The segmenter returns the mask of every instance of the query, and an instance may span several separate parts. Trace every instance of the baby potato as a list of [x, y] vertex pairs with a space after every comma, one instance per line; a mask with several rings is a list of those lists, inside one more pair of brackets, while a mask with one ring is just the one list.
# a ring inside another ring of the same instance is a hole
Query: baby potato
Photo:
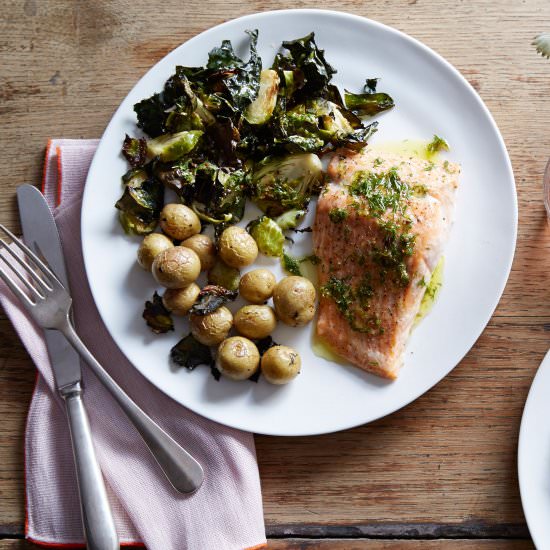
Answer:
[[162, 297], [162, 300], [164, 307], [174, 314], [183, 316], [187, 314], [189, 310], [194, 304], [200, 291], [200, 287], [194, 283], [190, 283], [187, 287], [175, 289], [167, 289]]
[[248, 338], [255, 339], [261, 339], [266, 337], [271, 334], [276, 327], [277, 321], [274, 311], [271, 307], [264, 305], [248, 305], [243, 307], [235, 314], [234, 321], [236, 330], [242, 335]]
[[301, 360], [298, 352], [287, 346], [278, 345], [270, 348], [264, 353], [261, 359], [261, 369], [262, 373], [268, 382], [279, 385], [288, 383], [292, 380], [300, 373], [301, 365]]
[[235, 226], [231, 226], [223, 231], [218, 243], [220, 257], [228, 266], [236, 268], [241, 268], [249, 265], [253, 263], [257, 257], [258, 253], [258, 247], [255, 241], [249, 233], [241, 227]]
[[253, 304], [263, 304], [271, 297], [276, 284], [276, 279], [274, 274], [270, 271], [266, 269], [255, 269], [245, 274], [241, 279], [239, 285], [239, 292], [242, 297]]
[[199, 342], [205, 345], [210, 346], [216, 345], [223, 341], [227, 336], [233, 324], [233, 317], [229, 309], [223, 306], [211, 313], [206, 315], [190, 315], [190, 321], [191, 333]]
[[160, 226], [163, 232], [174, 239], [180, 240], [184, 240], [200, 232], [201, 228], [200, 220], [193, 210], [182, 204], [172, 203], [164, 206], [160, 214]]
[[219, 345], [216, 361], [216, 366], [222, 375], [234, 380], [242, 380], [247, 379], [257, 371], [260, 363], [260, 354], [255, 344], [247, 338], [236, 336], [225, 340]]
[[201, 270], [208, 270], [212, 269], [216, 261], [216, 248], [211, 238], [206, 235], [201, 234], [197, 234], [188, 238], [181, 243], [184, 246], [196, 252], [199, 257], [201, 264]]
[[186, 287], [196, 280], [200, 272], [200, 261], [198, 256], [193, 250], [180, 246], [176, 246], [171, 248], [166, 249], [156, 256], [153, 262], [151, 270], [154, 277], [158, 283], [167, 288], [172, 289], [182, 288]]
[[146, 270], [150, 271], [155, 257], [162, 251], [174, 246], [171, 240], [163, 234], [157, 233], [152, 233], [145, 236], [137, 252], [137, 260], [139, 265]]
[[312, 320], [315, 312], [315, 304], [316, 294], [314, 286], [308, 279], [298, 276], [289, 276], [282, 279], [276, 286], [273, 292], [273, 298], [275, 310], [278, 318], [284, 323], [291, 326], [301, 326], [306, 324]]

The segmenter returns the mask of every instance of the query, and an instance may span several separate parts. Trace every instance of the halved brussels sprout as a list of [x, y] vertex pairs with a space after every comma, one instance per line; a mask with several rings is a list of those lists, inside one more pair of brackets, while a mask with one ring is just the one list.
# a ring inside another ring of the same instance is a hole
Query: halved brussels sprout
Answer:
[[119, 220], [125, 232], [129, 234], [141, 235], [151, 233], [157, 225], [163, 203], [164, 189], [154, 178], [149, 178], [147, 172], [142, 169], [131, 169], [122, 178], [125, 185], [123, 195], [114, 206], [119, 210]]
[[198, 130], [193, 130], [189, 131], [184, 131], [173, 134], [165, 134], [147, 142], [147, 147], [149, 155], [153, 157], [159, 157], [161, 161], [165, 162], [175, 160], [190, 152], [197, 144], [203, 132]]
[[284, 237], [283, 232], [280, 226], [273, 220], [266, 216], [262, 216], [248, 225], [248, 230], [258, 245], [258, 248], [263, 254], [274, 257], [278, 257], [283, 253]]
[[291, 209], [303, 209], [307, 204], [312, 194], [318, 191], [322, 180], [322, 165], [318, 156], [313, 153], [289, 155], [281, 158], [269, 157], [258, 163], [252, 177], [251, 188], [253, 201], [269, 216], [277, 216]]
[[271, 117], [276, 106], [279, 83], [279, 77], [276, 71], [269, 69], [263, 70], [260, 74], [260, 85], [257, 97], [246, 109], [244, 113], [244, 117], [250, 124], [257, 125], [265, 124]]
[[286, 212], [279, 216], [274, 220], [280, 228], [284, 231], [291, 229], [295, 229], [299, 223], [303, 220], [307, 212], [306, 210], [299, 210], [293, 209]]

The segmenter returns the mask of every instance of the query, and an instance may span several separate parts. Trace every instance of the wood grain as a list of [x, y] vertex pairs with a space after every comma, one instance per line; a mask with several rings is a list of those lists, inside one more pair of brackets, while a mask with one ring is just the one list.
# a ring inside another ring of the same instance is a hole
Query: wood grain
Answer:
[[[508, 147], [516, 178], [520, 221], [516, 255], [509, 283], [492, 320], [472, 350], [452, 374], [416, 402], [386, 419], [346, 432], [313, 438], [256, 438], [268, 531], [275, 536], [347, 536], [391, 525], [403, 531], [416, 523], [419, 537], [433, 538], [432, 526], [441, 526], [454, 536], [527, 537], [516, 480], [516, 446], [521, 412], [532, 377], [550, 343], [550, 233], [541, 200], [541, 177], [548, 157], [550, 61], [538, 57], [530, 43], [535, 33], [548, 29], [550, 5], [546, 0], [497, 1], [416, 0], [344, 0], [336, 6], [341, 10], [367, 16], [409, 33], [442, 54], [464, 74], [490, 108]], [[44, 144], [49, 137], [99, 137], [115, 108], [140, 76], [166, 53], [202, 30], [245, 13], [290, 7], [335, 7], [326, 0], [309, 1], [217, 0], [209, 2], [165, 0], [155, 4], [155, 18], [150, 16], [150, 0], [70, 1], [6, 0], [0, 18], [0, 158], [4, 173], [0, 190], [0, 220], [19, 232], [14, 196], [16, 186], [26, 181], [39, 182]], [[23, 473], [22, 438], [25, 414], [35, 378], [32, 366], [6, 319], [0, 316], [0, 535], [20, 535], [23, 531]], [[280, 540], [271, 542], [271, 548], [451, 548], [530, 548], [530, 542], [513, 540], [369, 541]], [[0, 548], [31, 548], [20, 541], [0, 541]]]
[[[512, 540], [508, 541], [498, 540], [485, 540], [481, 541], [463, 540], [408, 541], [398, 540], [323, 540], [301, 539], [291, 539], [287, 540], [270, 540], [268, 546], [268, 550], [404, 550], [530, 550], [535, 547], [528, 541]], [[0, 550], [37, 550], [42, 547], [23, 540], [0, 540]]]

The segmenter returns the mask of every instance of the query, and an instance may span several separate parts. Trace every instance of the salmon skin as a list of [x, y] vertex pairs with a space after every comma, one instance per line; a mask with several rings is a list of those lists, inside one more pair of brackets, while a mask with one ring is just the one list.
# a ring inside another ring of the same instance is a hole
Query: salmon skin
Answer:
[[432, 272], [440, 259], [451, 228], [460, 166], [450, 162], [432, 162], [416, 158], [365, 149], [359, 153], [346, 150], [336, 152], [329, 163], [328, 174], [331, 181], [323, 190], [318, 200], [313, 231], [314, 254], [319, 258], [318, 273], [321, 292], [317, 325], [317, 335], [340, 355], [361, 369], [389, 379], [395, 379], [402, 365], [406, 344]]

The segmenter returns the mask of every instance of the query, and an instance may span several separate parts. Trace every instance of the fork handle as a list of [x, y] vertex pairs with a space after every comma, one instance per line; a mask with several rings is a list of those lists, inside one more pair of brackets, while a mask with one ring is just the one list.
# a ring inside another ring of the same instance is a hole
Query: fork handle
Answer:
[[58, 328], [90, 367], [99, 380], [110, 393], [137, 430], [159, 465], [174, 488], [182, 493], [189, 493], [198, 489], [202, 483], [204, 476], [203, 470], [200, 464], [141, 409], [122, 389], [104, 369], [87, 348], [75, 331], [68, 319], [66, 325]]
[[101, 471], [96, 458], [88, 418], [82, 400], [82, 390], [80, 384], [76, 383], [61, 389], [60, 393], [65, 402], [69, 425], [79, 491], [84, 533], [88, 550], [118, 550], [120, 546]]

